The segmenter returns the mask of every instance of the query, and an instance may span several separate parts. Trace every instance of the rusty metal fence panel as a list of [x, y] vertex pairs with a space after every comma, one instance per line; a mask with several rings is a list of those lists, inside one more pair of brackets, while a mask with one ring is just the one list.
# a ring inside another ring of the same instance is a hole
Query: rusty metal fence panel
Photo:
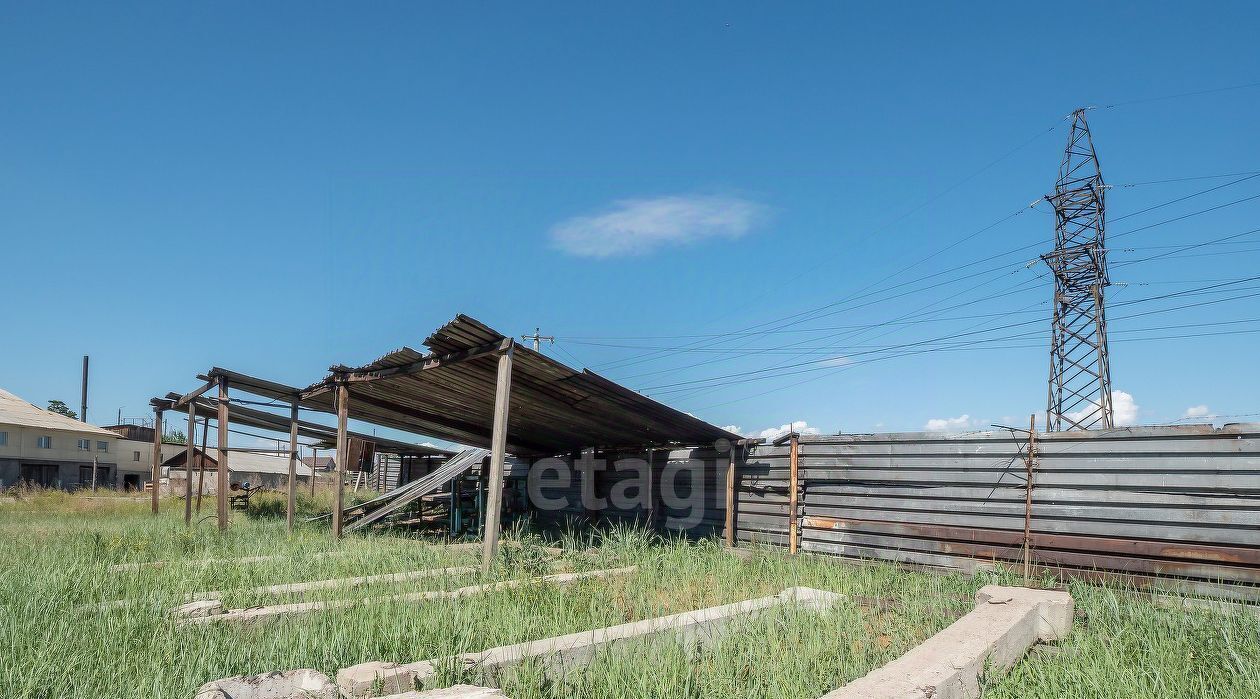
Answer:
[[[1025, 507], [1027, 436], [1019, 432], [993, 431], [954, 435], [915, 433], [802, 437], [800, 444], [799, 546], [803, 551], [967, 570], [1001, 561], [1017, 566], [1023, 559], [1025, 516], [1030, 518], [1030, 561], [1039, 568], [1086, 577], [1120, 573], [1141, 585], [1172, 578], [1201, 593], [1227, 588], [1230, 596], [1255, 597], [1260, 589], [1238, 591], [1235, 586], [1260, 585], [1260, 425], [1150, 427], [1037, 434], [1030, 512]], [[738, 539], [786, 546], [788, 533], [788, 447], [758, 446], [738, 469], [736, 529]]]

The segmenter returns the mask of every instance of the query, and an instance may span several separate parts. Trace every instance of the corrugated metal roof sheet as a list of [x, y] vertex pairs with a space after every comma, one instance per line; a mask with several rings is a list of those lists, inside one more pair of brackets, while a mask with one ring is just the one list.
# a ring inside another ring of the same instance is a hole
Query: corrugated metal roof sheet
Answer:
[[[708, 445], [720, 439], [737, 440], [739, 436], [648, 398], [587, 370], [578, 371], [524, 346], [515, 347], [507, 446], [515, 454], [562, 454], [587, 447], [618, 448], [673, 444]], [[491, 438], [498, 356], [488, 353], [431, 369], [402, 373], [350, 385], [350, 414], [353, 418], [467, 445], [488, 446]], [[362, 367], [338, 367], [323, 381], [308, 387], [301, 405], [333, 413], [335, 392], [327, 389], [345, 372], [370, 372], [410, 365], [503, 342], [507, 337], [469, 316], [460, 315], [424, 340], [431, 352], [426, 354], [404, 346]], [[215, 368], [210, 375], [224, 375], [238, 388], [267, 397], [291, 399], [296, 389]]]
[[103, 429], [38, 407], [5, 390], [0, 389], [0, 424], [7, 424], [21, 426], [83, 433], [118, 438], [117, 434]]

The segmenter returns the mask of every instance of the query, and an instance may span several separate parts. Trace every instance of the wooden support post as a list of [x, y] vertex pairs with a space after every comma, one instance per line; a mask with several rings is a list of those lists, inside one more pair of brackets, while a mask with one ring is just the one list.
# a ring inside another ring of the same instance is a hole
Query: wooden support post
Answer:
[[497, 556], [504, 477], [505, 454], [508, 424], [514, 343], [509, 345], [499, 357], [496, 387], [495, 407], [491, 445], [491, 463], [486, 504], [486, 513], [483, 542], [483, 554], [482, 569], [487, 572], [492, 566]]
[[799, 462], [799, 435], [793, 431], [790, 437], [790, 462], [789, 485], [789, 553], [796, 554], [798, 547], [798, 484]]
[[735, 504], [736, 456], [735, 451], [737, 447], [732, 442], [726, 472], [725, 495], [725, 542], [728, 547], [734, 548], [736, 544], [735, 527]]
[[344, 480], [349, 458], [349, 440], [347, 434], [347, 426], [349, 406], [349, 396], [348, 385], [343, 381], [337, 384], [337, 431], [336, 442], [334, 503], [333, 504], [332, 532], [335, 539], [339, 539], [342, 535], [342, 529], [344, 493]]
[[299, 408], [298, 403], [295, 399], [291, 405], [290, 438], [290, 451], [289, 474], [287, 493], [286, 521], [287, 533], [292, 534], [295, 515], [297, 480]]
[[[198, 483], [196, 497], [196, 512], [200, 515], [202, 504], [202, 496], [204, 489], [205, 459], [205, 455], [208, 444], [208, 431], [209, 415], [203, 417], [202, 426], [202, 434], [200, 452], [197, 456], [198, 472]], [[191, 440], [192, 436], [190, 433], [189, 437]]]
[[93, 461], [91, 485], [91, 489], [94, 494], [97, 492], [97, 471], [99, 467], [99, 457], [93, 456]]
[[318, 447], [312, 447], [312, 457], [310, 485], [310, 495], [313, 499], [315, 497], [316, 477], [318, 462]]
[[219, 376], [218, 381], [218, 394], [217, 439], [218, 444], [216, 478], [216, 499], [218, 527], [221, 532], [226, 532], [228, 525], [228, 500], [230, 487], [228, 441], [230, 424], [229, 405], [229, 382], [226, 376]]
[[193, 501], [192, 494], [193, 465], [196, 448], [195, 432], [196, 422], [196, 413], [195, 402], [187, 404], [187, 427], [184, 471], [185, 475], [185, 492], [184, 517], [186, 526], [191, 526]]
[[1035, 414], [1031, 414], [1030, 419], [1030, 424], [1028, 436], [1028, 452], [1025, 460], [1026, 470], [1026, 486], [1023, 552], [1024, 579], [1026, 587], [1030, 583], [1031, 563], [1030, 553], [1031, 541], [1032, 496], [1034, 484], [1034, 468], [1036, 452]]
[[163, 427], [162, 423], [163, 411], [161, 407], [154, 405], [154, 431], [153, 454], [151, 473], [152, 490], [151, 495], [151, 514], [157, 515], [159, 511], [159, 501], [162, 434]]
[[656, 531], [658, 518], [658, 508], [656, 504], [656, 497], [659, 484], [654, 481], [653, 466], [653, 448], [649, 445], [645, 450], [646, 471], [643, 485], [644, 491], [642, 498], [646, 512], [647, 524], [650, 530]]

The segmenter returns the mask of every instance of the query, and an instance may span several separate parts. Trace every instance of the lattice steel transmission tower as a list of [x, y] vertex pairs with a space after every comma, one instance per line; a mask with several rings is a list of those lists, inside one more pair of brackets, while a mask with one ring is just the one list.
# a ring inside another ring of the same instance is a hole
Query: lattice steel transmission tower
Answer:
[[1085, 114], [1083, 109], [1074, 112], [1067, 146], [1061, 164], [1054, 194], [1046, 197], [1055, 211], [1055, 251], [1041, 256], [1054, 274], [1055, 285], [1046, 424], [1048, 431], [1112, 428], [1114, 424], [1105, 314], [1104, 290], [1109, 284], [1106, 259], [1104, 185]]

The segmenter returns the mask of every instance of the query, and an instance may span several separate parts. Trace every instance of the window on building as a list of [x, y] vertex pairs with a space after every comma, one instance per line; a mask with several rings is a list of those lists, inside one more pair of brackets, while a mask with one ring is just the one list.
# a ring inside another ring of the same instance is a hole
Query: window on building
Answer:
[[7, 432], [0, 431], [0, 446], [7, 446]]
[[91, 440], [87, 439], [78, 439], [77, 441], [78, 449], [81, 451], [91, 451]]
[[97, 450], [101, 452], [108, 452], [108, 441], [97, 441]]
[[36, 447], [43, 449], [52, 449], [52, 441], [50, 436], [38, 436], [36, 442]]
[[133, 454], [133, 461], [138, 462], [141, 460], [141, 452], [139, 451], [134, 451]]
[[[20, 477], [26, 484], [48, 488], [56, 487], [58, 483], [59, 468], [55, 465], [39, 464], [21, 464], [20, 469]], [[47, 439], [45, 436], [40, 439]]]
[[[81, 465], [79, 468], [79, 481], [80, 485], [90, 487], [93, 483], [93, 466]], [[97, 467], [95, 484], [98, 486], [107, 486], [106, 481], [108, 477], [108, 467]]]

